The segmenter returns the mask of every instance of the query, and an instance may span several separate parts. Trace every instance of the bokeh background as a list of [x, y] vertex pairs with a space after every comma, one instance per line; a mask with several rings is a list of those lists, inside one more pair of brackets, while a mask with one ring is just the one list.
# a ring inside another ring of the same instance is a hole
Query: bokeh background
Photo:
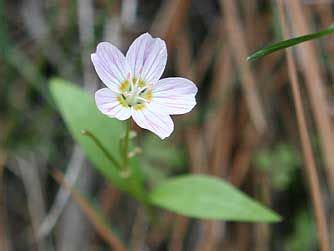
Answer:
[[[279, 251], [332, 250], [326, 243], [333, 243], [334, 229], [334, 177], [333, 98], [334, 48], [333, 37], [329, 36], [298, 46], [293, 53], [301, 96], [301, 100], [312, 150], [303, 155], [307, 142], [301, 141], [290, 81], [292, 74], [286, 60], [285, 52], [281, 51], [251, 63], [246, 61], [248, 55], [266, 45], [283, 39], [282, 26], [289, 37], [315, 32], [328, 27], [334, 20], [334, 4], [328, 0], [282, 0], [283, 9], [279, 9], [277, 1], [255, 0], [240, 1], [230, 0], [123, 0], [0, 0], [0, 251], [64, 251], [123, 250], [123, 243], [129, 250], [176, 251], [220, 251], [275, 250]], [[162, 142], [153, 135], [138, 128], [142, 166], [150, 175], [153, 183], [167, 175], [186, 173], [205, 173], [221, 177], [276, 211], [284, 218], [281, 223], [272, 224], [238, 223], [189, 219], [172, 213], [161, 211], [154, 224], [149, 221], [142, 207], [135, 201], [119, 191], [105, 180], [91, 165], [71, 137], [50, 95], [48, 82], [51, 77], [62, 77], [85, 89], [92, 95], [102, 84], [94, 71], [90, 56], [99, 41], [108, 41], [126, 51], [130, 43], [140, 34], [147, 31], [166, 40], [168, 48], [168, 64], [164, 76], [182, 76], [192, 79], [199, 88], [198, 105], [190, 114], [173, 117], [177, 128], [170, 138]], [[77, 196], [69, 196], [67, 188], [53, 177], [53, 170], [59, 170], [65, 174], [68, 185], [76, 188]], [[105, 230], [90, 211], [96, 204], [113, 230], [113, 234]], [[285, 24], [280, 18], [284, 15]]]

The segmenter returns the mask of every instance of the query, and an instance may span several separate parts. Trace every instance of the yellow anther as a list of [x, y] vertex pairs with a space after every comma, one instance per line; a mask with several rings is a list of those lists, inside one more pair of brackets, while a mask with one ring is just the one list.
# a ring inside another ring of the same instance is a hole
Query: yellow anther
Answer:
[[146, 84], [143, 80], [140, 79], [138, 83], [138, 86], [141, 88], [147, 85]]
[[126, 80], [122, 82], [119, 87], [120, 91], [123, 92], [127, 90], [128, 90], [129, 86], [129, 82], [130, 81]]
[[153, 96], [152, 93], [152, 91], [150, 90], [146, 92], [143, 96], [147, 101], [151, 101]]
[[141, 110], [145, 108], [145, 104], [143, 103], [139, 103], [141, 104], [137, 104], [132, 107], [137, 111]]
[[128, 105], [124, 98], [121, 96], [117, 96], [117, 99], [120, 104], [124, 107], [128, 107]]

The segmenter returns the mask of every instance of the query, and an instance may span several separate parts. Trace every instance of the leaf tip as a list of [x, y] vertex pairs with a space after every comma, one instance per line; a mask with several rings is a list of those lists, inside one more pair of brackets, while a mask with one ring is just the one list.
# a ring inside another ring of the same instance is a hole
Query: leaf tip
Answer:
[[270, 211], [270, 215], [267, 216], [269, 217], [265, 220], [268, 222], [273, 223], [277, 223], [282, 221], [283, 220], [281, 216], [275, 212], [274, 211]]
[[258, 56], [257, 57], [257, 53], [255, 53], [251, 54], [251, 55], [247, 57], [247, 61], [250, 62], [254, 61]]
[[275, 213], [274, 217], [274, 221], [276, 222], [280, 222], [283, 221], [283, 218], [279, 215]]

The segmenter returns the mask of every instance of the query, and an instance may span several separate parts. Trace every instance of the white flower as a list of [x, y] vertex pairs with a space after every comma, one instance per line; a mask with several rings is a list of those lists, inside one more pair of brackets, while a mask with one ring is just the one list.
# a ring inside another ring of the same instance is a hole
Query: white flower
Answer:
[[196, 104], [195, 96], [197, 92], [197, 88], [192, 81], [184, 78], [176, 77], [160, 79], [166, 65], [167, 59], [167, 49], [164, 41], [158, 38], [153, 38], [150, 34], [146, 33], [138, 37], [130, 46], [125, 57], [120, 50], [108, 42], [102, 42], [98, 44], [96, 51], [91, 56], [95, 69], [100, 78], [107, 87], [97, 91], [95, 95], [96, 104], [99, 110], [107, 116], [121, 120], [125, 120], [132, 117], [138, 126], [149, 130], [156, 134], [162, 139], [168, 137], [174, 129], [174, 125], [170, 115], [188, 113]]

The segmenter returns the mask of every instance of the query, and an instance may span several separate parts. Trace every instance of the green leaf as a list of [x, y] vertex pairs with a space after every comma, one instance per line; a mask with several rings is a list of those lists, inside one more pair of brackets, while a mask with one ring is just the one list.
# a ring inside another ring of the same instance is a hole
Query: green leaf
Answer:
[[323, 30], [319, 32], [306, 35], [297, 37], [290, 39], [281, 41], [277, 43], [270, 45], [259, 50], [247, 57], [247, 61], [253, 61], [257, 59], [272, 53], [276, 51], [290, 47], [306, 41], [322, 37], [323, 36], [328, 35], [334, 32], [334, 24], [331, 24], [328, 28]]
[[185, 175], [169, 179], [157, 186], [149, 195], [149, 200], [155, 205], [186, 216], [203, 219], [227, 220], [232, 221], [272, 222], [276, 222], [280, 220], [280, 216], [260, 204], [229, 184], [218, 178], [202, 175]]
[[120, 137], [125, 134], [125, 124], [115, 119], [108, 118], [98, 111], [92, 96], [87, 93], [73, 84], [61, 79], [54, 79], [50, 81], [50, 87], [51, 93], [68, 128], [73, 137], [83, 150], [88, 158], [98, 170], [116, 186], [121, 190], [129, 193], [137, 199], [144, 200], [144, 193], [142, 175], [138, 167], [138, 163], [137, 159], [131, 159], [130, 165], [132, 174], [129, 178], [125, 179], [121, 177], [119, 172], [106, 157], [103, 153], [90, 138], [81, 134], [82, 129], [90, 131], [117, 160], [121, 160], [119, 148]]

